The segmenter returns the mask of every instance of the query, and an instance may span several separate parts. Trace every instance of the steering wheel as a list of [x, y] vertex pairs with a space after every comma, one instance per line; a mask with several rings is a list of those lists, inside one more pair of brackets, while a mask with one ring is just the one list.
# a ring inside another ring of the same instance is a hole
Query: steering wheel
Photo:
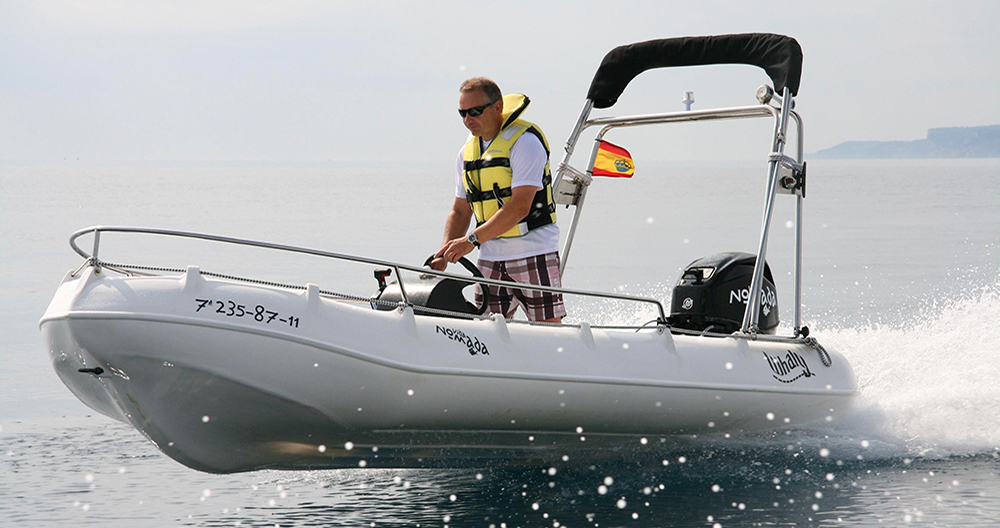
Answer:
[[[489, 285], [478, 283], [471, 281], [472, 284], [479, 284], [482, 294], [482, 305], [474, 308], [477, 310], [476, 315], [483, 315], [489, 308], [490, 296]], [[465, 257], [462, 257], [457, 261], [476, 278], [485, 278], [479, 268]], [[437, 256], [433, 254], [426, 259], [423, 265], [429, 267], [431, 263]]]

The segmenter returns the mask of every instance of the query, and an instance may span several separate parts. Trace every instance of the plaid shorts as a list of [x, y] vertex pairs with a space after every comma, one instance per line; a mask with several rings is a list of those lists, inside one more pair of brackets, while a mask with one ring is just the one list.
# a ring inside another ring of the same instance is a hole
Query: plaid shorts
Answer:
[[[504, 261], [493, 261], [479, 260], [477, 264], [484, 276], [489, 279], [518, 282], [560, 288], [561, 284], [559, 268], [561, 263], [557, 252]], [[562, 294], [525, 289], [490, 286], [490, 312], [503, 314], [505, 318], [511, 319], [518, 306], [522, 306], [529, 320], [536, 321], [566, 316]], [[482, 301], [481, 294], [477, 292], [477, 303]]]

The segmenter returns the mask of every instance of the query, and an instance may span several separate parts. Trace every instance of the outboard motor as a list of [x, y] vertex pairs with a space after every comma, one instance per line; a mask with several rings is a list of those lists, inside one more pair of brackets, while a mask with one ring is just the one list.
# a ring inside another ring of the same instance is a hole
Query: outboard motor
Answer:
[[[466, 300], [462, 290], [475, 283], [468, 281], [464, 281], [431, 275], [420, 274], [416, 280], [405, 280], [404, 285], [407, 298], [414, 306], [414, 313], [419, 314], [446, 317], [446, 315], [422, 309], [423, 307], [475, 315], [482, 315], [489, 308], [489, 292], [487, 287], [482, 286], [483, 296], [482, 306], [478, 306]], [[385, 283], [385, 277], [390, 274], [391, 270], [377, 270], [374, 275], [379, 282], [379, 292], [375, 296], [377, 300], [393, 303], [400, 303], [403, 299], [398, 282]], [[476, 277], [483, 278], [482, 274], [478, 268], [464, 257], [458, 261]], [[394, 309], [394, 307], [378, 303], [373, 303], [374, 309], [386, 311]], [[424, 264], [429, 265], [434, 256], [430, 256]]]
[[[698, 331], [707, 331], [719, 333], [733, 333], [741, 328], [748, 300], [756, 257], [752, 254], [739, 252], [727, 252], [699, 259], [687, 266], [673, 292], [670, 317], [667, 322], [673, 327]], [[779, 321], [776, 289], [771, 271], [765, 260], [761, 294], [762, 298], [758, 325], [760, 334], [774, 334]]]

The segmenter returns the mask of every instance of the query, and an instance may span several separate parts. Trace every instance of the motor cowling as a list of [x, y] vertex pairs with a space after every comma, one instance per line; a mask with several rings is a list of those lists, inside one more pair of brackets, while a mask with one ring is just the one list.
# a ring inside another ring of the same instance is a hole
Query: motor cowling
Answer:
[[[746, 309], [756, 256], [752, 254], [739, 252], [726, 252], [698, 259], [687, 266], [673, 291], [669, 321], [671, 327], [707, 332], [730, 333], [740, 330]], [[774, 334], [779, 322], [777, 295], [771, 271], [765, 260], [758, 326], [758, 333]]]

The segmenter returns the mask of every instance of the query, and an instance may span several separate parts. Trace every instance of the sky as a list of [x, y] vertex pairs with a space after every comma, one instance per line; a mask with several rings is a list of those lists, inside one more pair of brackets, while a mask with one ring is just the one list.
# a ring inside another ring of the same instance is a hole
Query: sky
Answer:
[[[472, 75], [490, 76], [507, 92], [526, 93], [533, 102], [524, 117], [542, 126], [554, 151], [560, 150], [582, 109], [589, 84], [603, 56], [615, 46], [657, 38], [749, 32], [777, 32], [797, 39], [803, 50], [803, 75], [796, 107], [804, 121], [805, 150], [810, 153], [850, 140], [911, 140], [924, 138], [929, 128], [1000, 124], [1000, 1], [868, 1], [805, 2], [729, 0], [707, 1], [514, 1], [493, 3], [447, 1], [286, 1], [0, 0], [0, 162], [200, 161], [402, 163], [411, 161], [452, 163], [467, 134], [456, 112], [459, 83]], [[616, 106], [593, 115], [626, 115], [683, 110], [682, 93], [695, 92], [695, 109], [756, 104], [754, 92], [769, 80], [762, 70], [749, 66], [710, 66], [644, 72], [629, 85]], [[770, 123], [759, 121], [661, 126], [650, 129], [615, 132], [607, 137], [649, 160], [766, 158]]]

